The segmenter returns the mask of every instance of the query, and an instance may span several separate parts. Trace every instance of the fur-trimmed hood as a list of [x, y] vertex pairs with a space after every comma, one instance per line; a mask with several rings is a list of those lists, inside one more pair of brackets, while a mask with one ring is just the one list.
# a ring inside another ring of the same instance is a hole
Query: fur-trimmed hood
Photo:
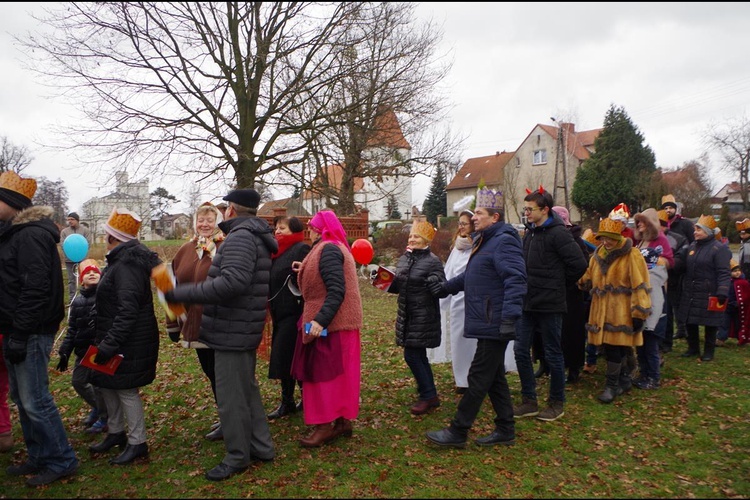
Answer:
[[[658, 217], [658, 212], [652, 208], [648, 208], [642, 212], [634, 215], [634, 220], [636, 224], [634, 231], [634, 237], [639, 241], [653, 241], [658, 237], [661, 231], [659, 218]], [[645, 228], [642, 233], [638, 228], [638, 222], [644, 222]]]
[[11, 220], [7, 222], [2, 234], [7, 236], [20, 229], [25, 225], [32, 224], [42, 228], [50, 232], [57, 244], [60, 240], [60, 231], [51, 218], [54, 214], [54, 210], [48, 206], [32, 206], [18, 212]]

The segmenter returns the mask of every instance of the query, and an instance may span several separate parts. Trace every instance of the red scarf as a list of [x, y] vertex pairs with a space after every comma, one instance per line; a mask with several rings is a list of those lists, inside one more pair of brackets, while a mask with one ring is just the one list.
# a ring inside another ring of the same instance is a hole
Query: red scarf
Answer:
[[279, 246], [278, 251], [272, 254], [272, 260], [278, 257], [295, 244], [304, 240], [304, 232], [297, 232], [299, 233], [285, 234], [281, 234], [276, 236], [277, 241]]

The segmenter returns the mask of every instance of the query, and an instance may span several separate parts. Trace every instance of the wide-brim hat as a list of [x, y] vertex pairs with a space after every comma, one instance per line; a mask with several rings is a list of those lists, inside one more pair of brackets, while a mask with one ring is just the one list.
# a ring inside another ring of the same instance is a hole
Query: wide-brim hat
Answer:
[[114, 208], [107, 222], [103, 226], [106, 233], [121, 241], [128, 241], [133, 239], [137, 239], [139, 230], [141, 225], [141, 219], [135, 213], [123, 208]]
[[23, 178], [13, 171], [7, 171], [0, 174], [0, 200], [15, 209], [20, 210], [31, 206], [31, 201], [36, 191], [37, 187], [36, 179], [28, 178]]

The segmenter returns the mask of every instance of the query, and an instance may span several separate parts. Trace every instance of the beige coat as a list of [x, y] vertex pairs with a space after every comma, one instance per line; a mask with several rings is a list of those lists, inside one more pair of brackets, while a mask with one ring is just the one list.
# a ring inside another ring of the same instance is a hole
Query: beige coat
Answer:
[[589, 318], [586, 327], [589, 343], [596, 345], [605, 344], [623, 346], [639, 346], [643, 344], [642, 332], [633, 332], [632, 317], [645, 320], [651, 314], [650, 280], [645, 260], [638, 249], [632, 247], [632, 241], [626, 237], [620, 246], [607, 253], [603, 246], [599, 246], [590, 260], [588, 269], [578, 283], [581, 289], [590, 292], [592, 299]]

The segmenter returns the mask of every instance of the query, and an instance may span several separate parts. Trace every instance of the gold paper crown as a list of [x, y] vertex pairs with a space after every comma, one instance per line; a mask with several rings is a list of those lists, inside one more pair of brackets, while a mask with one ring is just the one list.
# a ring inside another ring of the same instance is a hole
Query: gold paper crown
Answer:
[[19, 194], [31, 200], [33, 197], [37, 188], [37, 182], [31, 178], [23, 178], [13, 171], [7, 171], [0, 174], [0, 187]]
[[731, 259], [730, 262], [730, 271], [738, 267], [739, 267], [739, 263], [735, 259]]
[[738, 231], [750, 229], [750, 219], [746, 218], [741, 221], [737, 221], [735, 222], [736, 228]]
[[420, 221], [413, 224], [411, 232], [425, 239], [429, 243], [432, 241], [436, 233], [436, 231], [432, 225], [432, 224], [426, 221]]
[[475, 206], [485, 208], [502, 209], [504, 199], [501, 191], [494, 191], [485, 187], [477, 191], [476, 202]]
[[107, 222], [107, 224], [110, 228], [131, 238], [136, 238], [141, 225], [141, 219], [135, 214], [126, 209], [114, 208]]
[[583, 239], [596, 246], [600, 243], [596, 240], [596, 234], [589, 228], [588, 228], [583, 232], [582, 237]]
[[604, 233], [608, 233], [620, 235], [623, 228], [623, 223], [620, 221], [613, 220], [609, 218], [605, 218], [600, 221], [598, 230], [597, 234], [604, 232]]
[[669, 194], [662, 196], [661, 200], [662, 206], [666, 203], [672, 203], [676, 205], [676, 201], [674, 196], [672, 194]]
[[662, 209], [657, 211], [658, 217], [661, 222], [668, 222], [668, 215], [666, 211]]
[[709, 215], [701, 215], [696, 224], [698, 225], [702, 225], [708, 228], [713, 232], [716, 229], [717, 225], [716, 221], [713, 216]]

